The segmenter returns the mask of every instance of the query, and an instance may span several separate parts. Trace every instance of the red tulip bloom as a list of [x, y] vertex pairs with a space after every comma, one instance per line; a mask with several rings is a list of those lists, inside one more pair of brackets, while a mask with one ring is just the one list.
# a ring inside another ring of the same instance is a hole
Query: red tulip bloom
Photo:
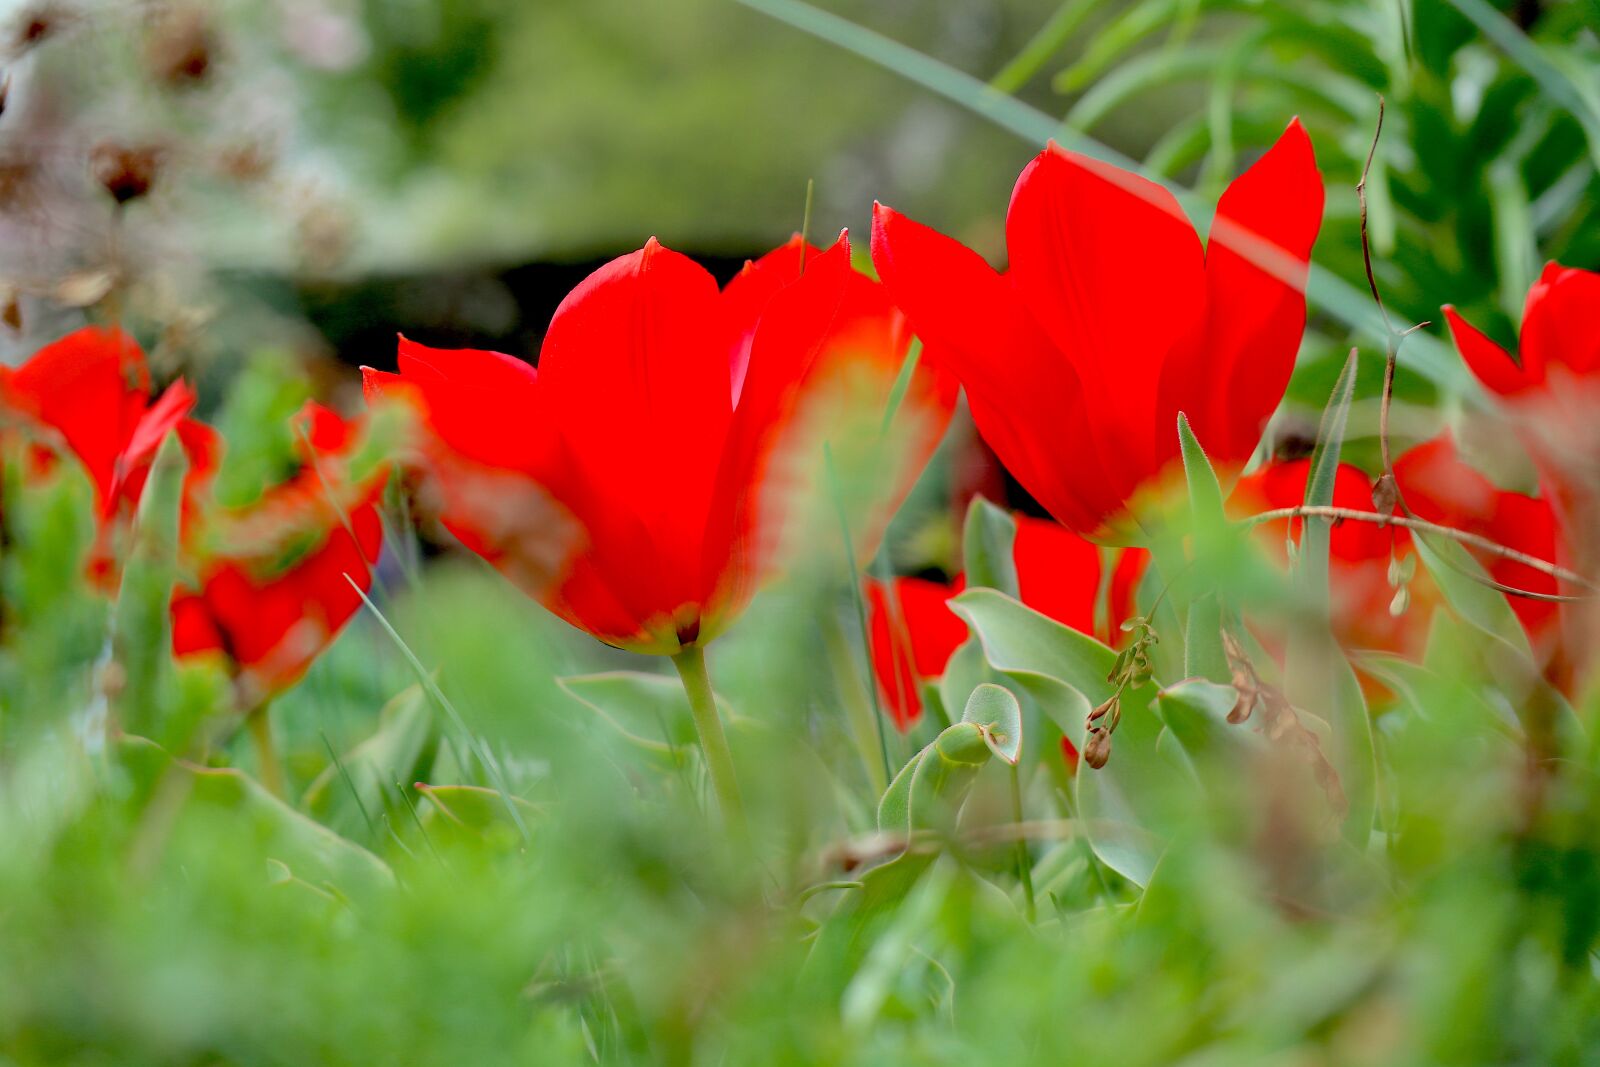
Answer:
[[[387, 473], [382, 468], [356, 476], [348, 469], [358, 428], [320, 405], [308, 404], [299, 416], [311, 449], [300, 456], [302, 467], [290, 480], [269, 489], [248, 507], [210, 509], [185, 533], [186, 551], [195, 579], [176, 590], [172, 606], [174, 653], [179, 656], [221, 655], [233, 674], [243, 708], [255, 709], [298, 680], [363, 603], [351, 582], [368, 591], [382, 541], [377, 502]], [[180, 428], [191, 463], [191, 482], [202, 494], [220, 455], [220, 438], [207, 427], [190, 421]]]
[[[1334, 524], [1330, 534], [1330, 608], [1334, 633], [1346, 647], [1374, 649], [1409, 655], [1419, 653], [1427, 630], [1426, 620], [1440, 597], [1424, 573], [1411, 578], [1411, 604], [1398, 619], [1388, 610], [1397, 590], [1387, 581], [1390, 557], [1404, 558], [1415, 551], [1409, 530], [1349, 520]], [[1443, 435], [1409, 450], [1395, 460], [1395, 474], [1404, 502], [1420, 519], [1479, 535], [1544, 560], [1554, 559], [1555, 519], [1547, 501], [1500, 489], [1460, 459], [1449, 436]], [[1262, 510], [1296, 506], [1303, 502], [1310, 460], [1272, 463], [1241, 480], [1230, 503], [1242, 509]], [[1538, 593], [1556, 593], [1555, 580], [1528, 566], [1473, 549], [1493, 581]], [[1555, 637], [1555, 603], [1514, 597], [1509, 600], [1536, 648], [1549, 652]], [[1358, 468], [1342, 463], [1336, 473], [1333, 506], [1374, 513], [1371, 479]], [[1288, 526], [1282, 521], [1262, 525], [1272, 550], [1280, 554]]]
[[[1329, 611], [1334, 634], [1344, 646], [1407, 654], [1419, 652], [1427, 628], [1416, 623], [1416, 615], [1426, 609], [1413, 589], [1413, 606], [1398, 618], [1389, 611], [1396, 592], [1387, 579], [1391, 553], [1402, 557], [1412, 551], [1408, 534], [1401, 528], [1349, 520], [1335, 524], [1329, 534]], [[1311, 460], [1274, 461], [1241, 479], [1230, 498], [1230, 507], [1242, 515], [1303, 504]], [[1372, 501], [1373, 482], [1366, 472], [1342, 462], [1336, 470], [1332, 506], [1377, 514]], [[1285, 542], [1291, 531], [1291, 520], [1280, 520], [1258, 526], [1265, 548], [1281, 559], [1286, 558]], [[1292, 531], [1298, 541], [1303, 522], [1295, 518]]]
[[113, 538], [119, 521], [127, 519], [136, 507], [148, 470], [163, 439], [195, 404], [194, 392], [180, 379], [151, 404], [150, 376], [143, 351], [131, 337], [117, 328], [86, 327], [44, 347], [16, 370], [0, 368], [0, 398], [44, 444], [51, 437], [82, 464], [94, 487], [100, 528], [90, 567], [98, 578], [109, 579], [115, 574]]
[[776, 275], [776, 263], [761, 263], [722, 292], [704, 268], [654, 242], [597, 270], [561, 302], [542, 345], [538, 369], [501, 353], [432, 350], [401, 340], [398, 375], [367, 370], [368, 393], [404, 396], [419, 405], [433, 434], [424, 444], [421, 465], [445, 525], [555, 614], [607, 643], [639, 652], [669, 654], [710, 641], [745, 603], [776, 549], [776, 478], [812, 376], [823, 366], [859, 290], [843, 237], [833, 248], [810, 256], [785, 284]]
[[[1448, 433], [1413, 448], [1395, 461], [1395, 476], [1405, 504], [1421, 519], [1487, 537], [1492, 541], [1548, 562], [1557, 558], [1557, 533], [1554, 512], [1549, 501], [1502, 489], [1461, 460]], [[1528, 565], [1468, 547], [1495, 582], [1507, 587], [1542, 594], [1559, 593], [1556, 579]], [[1548, 655], [1557, 637], [1558, 602], [1510, 595], [1509, 602], [1537, 650]]]
[[934, 358], [953, 369], [964, 386], [979, 431], [1022, 485], [1066, 526], [1089, 537], [1114, 533], [1129, 522], [1137, 495], [1166, 473], [1179, 455], [1175, 416], [1183, 410], [1214, 463], [1224, 470], [1244, 465], [1287, 386], [1305, 324], [1304, 282], [1322, 213], [1323, 190], [1309, 139], [1296, 120], [1267, 153], [1232, 184], [1221, 199], [1206, 248], [1170, 192], [1143, 178], [1052, 145], [1023, 169], [1005, 221], [1010, 267], [1001, 274], [956, 242], [879, 205], [874, 216], [873, 259], [883, 280]]
[[1550, 393], [1600, 377], [1600, 274], [1550, 262], [1526, 296], [1518, 357], [1510, 354], [1460, 316], [1452, 305], [1442, 308], [1458, 348], [1465, 362], [1487, 389], [1503, 397], [1519, 397], [1538, 392]]
[[[1546, 490], [1561, 512], [1563, 521], [1575, 532], [1590, 527], [1596, 519], [1595, 499], [1600, 492], [1600, 433], [1593, 413], [1600, 400], [1600, 274], [1551, 263], [1528, 292], [1525, 304], [1518, 356], [1513, 356], [1466, 321], [1449, 305], [1443, 309], [1457, 347], [1466, 363], [1487, 389], [1496, 394], [1516, 421], [1518, 432], [1539, 468]], [[1567, 547], [1582, 547], [1580, 535]]]
[[[871, 578], [864, 582], [868, 609], [868, 633], [874, 673], [888, 713], [898, 729], [906, 732], [922, 713], [920, 684], [943, 674], [950, 657], [969, 635], [966, 625], [948, 606], [948, 601], [966, 588], [963, 575], [946, 584], [914, 577], [897, 577], [888, 585]], [[1084, 633], [1094, 633], [1096, 600], [1101, 580], [1100, 548], [1053, 522], [1018, 515], [1013, 551], [1021, 601], [1035, 610]], [[1147, 556], [1141, 549], [1123, 553], [1133, 563], [1117, 565], [1126, 578], [1138, 574]], [[1113, 632], [1123, 619], [1119, 615], [1112, 620]]]
[[[881, 284], [854, 270], [847, 273], [839, 306], [805, 378], [785, 463], [768, 467], [766, 492], [788, 516], [781, 556], [785, 561], [821, 549], [828, 559], [839, 540], [838, 506], [843, 505], [852, 535], [854, 558], [861, 564], [873, 558], [890, 520], [908, 495], [946, 432], [958, 399], [959, 385], [948, 371], [920, 359], [897, 403], [892, 394], [913, 342], [910, 327]], [[743, 325], [730, 362], [734, 388], [738, 391], [747, 372], [751, 347], [760, 314], [772, 297], [799, 277], [804, 262], [823, 253], [796, 237], [745, 267], [726, 287], [723, 297], [731, 306], [731, 321]], [[825, 443], [834, 462], [830, 472], [823, 461]], [[895, 403], [892, 424], [884, 425], [891, 403]]]

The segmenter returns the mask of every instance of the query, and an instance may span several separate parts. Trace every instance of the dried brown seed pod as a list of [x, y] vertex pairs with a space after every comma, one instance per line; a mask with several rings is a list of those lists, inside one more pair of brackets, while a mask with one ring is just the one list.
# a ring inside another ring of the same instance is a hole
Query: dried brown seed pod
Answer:
[[1111, 751], [1111, 735], [1107, 731], [1098, 728], [1091, 731], [1086, 740], [1082, 755], [1083, 760], [1092, 768], [1097, 770], [1103, 768], [1109, 758]]

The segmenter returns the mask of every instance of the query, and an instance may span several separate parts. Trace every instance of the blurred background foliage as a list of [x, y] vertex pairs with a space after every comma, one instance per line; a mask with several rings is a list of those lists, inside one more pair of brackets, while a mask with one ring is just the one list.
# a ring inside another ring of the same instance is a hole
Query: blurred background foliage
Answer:
[[[1378, 835], [1367, 850], [1330, 840], [1291, 780], [1242, 773], [1224, 729], [1196, 712], [1181, 743], [1119, 736], [1116, 759], [1156, 784], [1140, 811], [1168, 844], [1152, 874], [1134, 880], [1075, 835], [1036, 846], [1040, 925], [1022, 922], [1009, 842], [964, 837], [892, 908], [855, 910], [848, 893], [878, 799], [839, 709], [863, 660], [830, 658], [829, 632], [861, 657], [849, 579], [771, 589], [711, 654], [763, 850], [753, 866], [704, 827], [707, 793], [675, 684], [551, 619], [390, 499], [388, 548], [372, 598], [396, 632], [366, 613], [273, 709], [295, 803], [278, 805], [247, 777], [255, 757], [219, 708], [226, 682], [198, 667], [160, 679], [162, 722], [173, 738], [217, 726], [203, 768], [103, 735], [108, 703], [133, 697], [108, 667], [105, 635], [126, 609], [83, 587], [92, 494], [72, 469], [26, 484], [7, 458], [0, 670], [0, 1064], [715, 1063], [1597, 1063], [1597, 751], [1579, 730], [1561, 735], [1564, 776], [1529, 775], [1528, 735], [1594, 714], [1489, 670], [1507, 658], [1501, 617], [1439, 618], [1423, 665], [1379, 664], [1392, 688], [1372, 707]], [[767, 15], [804, 13], [768, 0], [370, 0], [0, 0], [0, 351], [13, 362], [85, 318], [125, 320], [149, 346], [160, 378], [189, 374], [231, 442], [228, 476], [246, 495], [284, 455], [283, 415], [313, 393], [354, 409], [357, 364], [391, 365], [394, 333], [532, 355], [553, 306], [594, 264], [656, 235], [727, 275], [801, 226], [807, 182], [815, 180], [814, 236], [848, 225], [863, 251], [874, 197], [957, 236], [999, 263], [1010, 184], [1048, 131], [1093, 138], [1209, 201], [1297, 113], [1309, 126], [1330, 191], [1316, 262], [1356, 293], [1364, 288], [1355, 190], [1384, 95], [1388, 110], [1369, 185], [1374, 268], [1396, 321], [1433, 320], [1452, 301], [1508, 344], [1542, 260], [1600, 266], [1600, 7], [1592, 0], [899, 0], [821, 5], [876, 37], [808, 33]], [[1372, 335], [1316, 300], [1302, 363], [1274, 436], [1280, 451], [1305, 451], [1350, 343], [1364, 346], [1345, 457], [1372, 465], [1381, 359]], [[953, 497], [970, 481], [960, 425], [896, 524], [880, 569], [959, 568]], [[1435, 325], [1404, 349], [1395, 434], [1419, 440], [1478, 402]], [[1024, 691], [1029, 808], [1071, 818], [1055, 721]], [[990, 81], [1044, 117], [1046, 133], [1022, 138], [958, 102]], [[1007, 775], [991, 760], [975, 778], [963, 822], [981, 831], [1007, 822]], [[931, 91], [893, 72], [894, 42], [934, 60]], [[1168, 683], [1187, 673], [1176, 615], [1157, 672]], [[1254, 563], [1229, 556], [1213, 580], [1267, 588]], [[931, 723], [887, 742], [896, 767], [935, 737]], [[1507, 485], [1530, 476], [1503, 448], [1476, 450]]]

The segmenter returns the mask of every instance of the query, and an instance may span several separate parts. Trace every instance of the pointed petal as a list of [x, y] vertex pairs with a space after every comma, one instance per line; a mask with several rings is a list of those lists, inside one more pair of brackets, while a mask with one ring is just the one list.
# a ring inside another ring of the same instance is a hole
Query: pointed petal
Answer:
[[134, 340], [120, 329], [88, 327], [44, 347], [10, 377], [11, 392], [32, 416], [59, 433], [87, 470], [96, 486], [102, 508], [109, 509], [114, 503], [117, 461], [145, 408], [148, 392], [148, 375], [143, 354]]
[[1021, 599], [1024, 604], [1064, 624], [1087, 634], [1094, 633], [1095, 599], [1100, 589], [1101, 573], [1100, 548], [1054, 522], [1018, 515], [1013, 551]]
[[805, 244], [799, 234], [754, 262], [748, 262], [723, 290], [720, 298], [724, 317], [729, 324], [731, 395], [736, 406], [747, 373], [751, 344], [760, 315], [767, 303], [779, 290], [800, 278], [803, 259], [820, 254], [820, 250]]
[[763, 311], [752, 342], [749, 368], [726, 441], [704, 532], [699, 569], [703, 597], [721, 613], [744, 603], [771, 566], [781, 546], [781, 532], [788, 505], [802, 489], [782, 476], [801, 465], [787, 461], [795, 449], [806, 446], [796, 414], [802, 407], [813, 369], [829, 344], [852, 272], [848, 239], [843, 234], [833, 247], [808, 261], [803, 277], [776, 293]]
[[1177, 403], [1169, 403], [1171, 416], [1184, 409], [1209, 456], [1218, 465], [1242, 465], [1250, 456], [1288, 384], [1304, 332], [1306, 313], [1304, 293], [1311, 251], [1321, 225], [1325, 193], [1309, 137], [1296, 119], [1269, 150], [1229, 186], [1220, 201], [1206, 252], [1207, 315], [1204, 345], [1192, 351], [1182, 366], [1171, 367], [1162, 387]]
[[[732, 413], [728, 343], [714, 279], [700, 265], [652, 240], [641, 250], [615, 260], [590, 275], [559, 305], [541, 349], [540, 375], [547, 415], [557, 425], [576, 473], [589, 483], [592, 507], [573, 509], [588, 529], [593, 550], [627, 569], [613, 577], [612, 587], [628, 589], [637, 614], [672, 613], [696, 601], [702, 540], [719, 462]], [[645, 532], [643, 544], [632, 534]]]
[[1074, 367], [1052, 347], [1019, 304], [1010, 284], [974, 253], [957, 242], [880, 204], [874, 212], [873, 261], [886, 287], [926, 346], [924, 356], [932, 365], [948, 367], [963, 384], [979, 432], [1013, 476], [1054, 516], [1079, 532], [1093, 531], [1123, 503], [1119, 486], [1111, 484], [1093, 440], [1095, 425], [1084, 410], [1083, 389]]
[[1553, 262], [1545, 267], [1541, 277], [1530, 289], [1526, 301], [1520, 344], [1522, 358], [1530, 369], [1561, 365], [1581, 376], [1600, 372], [1600, 274], [1562, 266]]
[[1109, 467], [1134, 484], [1156, 473], [1157, 462], [1176, 454], [1175, 434], [1156, 432], [1156, 385], [1168, 360], [1194, 344], [1204, 320], [1206, 293], [1204, 255], [1197, 233], [1170, 192], [1159, 185], [1099, 161], [1051, 147], [1025, 167], [1016, 184], [1006, 222], [1010, 278], [1030, 314], [1077, 369], [1097, 412]]
[[1543, 363], [1536, 366], [1523, 366], [1510, 354], [1459, 315], [1453, 306], [1446, 305], [1442, 308], [1457, 348], [1468, 367], [1487, 389], [1502, 396], [1515, 395], [1543, 378]]

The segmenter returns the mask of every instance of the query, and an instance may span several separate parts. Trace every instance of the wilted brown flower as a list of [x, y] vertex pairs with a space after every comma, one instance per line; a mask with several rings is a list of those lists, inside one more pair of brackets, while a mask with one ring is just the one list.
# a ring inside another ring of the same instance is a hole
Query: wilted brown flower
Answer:
[[123, 205], [148, 194], [155, 180], [161, 161], [161, 151], [153, 146], [103, 142], [95, 147], [91, 154], [91, 167], [96, 181], [111, 195], [118, 205]]
[[176, 88], [190, 87], [204, 81], [213, 68], [218, 45], [212, 22], [204, 9], [196, 4], [167, 8], [154, 22], [146, 41], [146, 59], [153, 77], [163, 84]]

